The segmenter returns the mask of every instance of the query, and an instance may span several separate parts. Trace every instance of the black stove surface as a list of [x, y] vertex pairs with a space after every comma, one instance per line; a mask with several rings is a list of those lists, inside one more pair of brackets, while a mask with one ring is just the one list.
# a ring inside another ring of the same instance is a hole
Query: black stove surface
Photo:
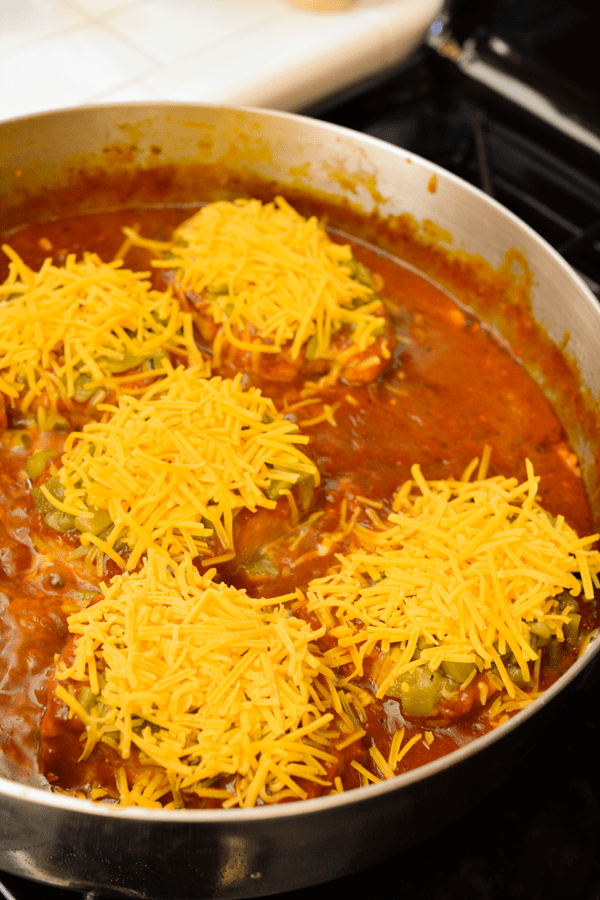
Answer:
[[[597, 51], [600, 22], [600, 7], [581, 0], [567, 4], [558, 0], [505, 0], [474, 2], [453, 2], [431, 28], [426, 45], [408, 65], [335, 101], [307, 111], [311, 115], [374, 135], [429, 158], [488, 192], [532, 226], [571, 263], [600, 297], [600, 122]], [[328, 884], [279, 895], [282, 900], [330, 900], [331, 896], [357, 896], [378, 900], [600, 900], [600, 684], [588, 683], [571, 688], [563, 703], [540, 728], [527, 753], [502, 784], [484, 797], [474, 809], [458, 810], [455, 822], [426, 842], [379, 865]], [[100, 900], [101, 894], [74, 892], [0, 874], [0, 895], [10, 900]]]
[[[334, 105], [325, 104], [310, 111], [311, 115], [363, 132], [419, 154], [479, 187], [527, 222], [576, 268], [598, 295], [600, 288], [600, 87], [596, 49], [591, 46], [600, 33], [600, 5], [591, 13], [585, 10], [593, 5], [583, 0], [567, 4], [558, 0], [489, 0], [484, 4], [458, 0], [431, 27], [426, 45], [407, 66]], [[472, 23], [474, 7], [482, 7], [476, 27]]]

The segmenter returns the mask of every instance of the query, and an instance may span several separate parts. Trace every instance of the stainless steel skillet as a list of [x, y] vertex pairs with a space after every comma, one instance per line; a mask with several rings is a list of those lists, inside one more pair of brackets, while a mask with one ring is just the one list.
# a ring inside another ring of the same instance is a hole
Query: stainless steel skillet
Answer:
[[[237, 174], [242, 184], [257, 179], [321, 197], [367, 216], [391, 217], [395, 227], [377, 232], [383, 241], [434, 248], [421, 254], [432, 274], [454, 287], [444, 260], [471, 261], [468, 295], [460, 298], [517, 343], [525, 364], [551, 399], [580, 458], [596, 524], [600, 523], [599, 406], [600, 386], [600, 309], [583, 283], [549, 246], [514, 216], [470, 186], [423, 159], [369, 137], [291, 114], [188, 105], [136, 104], [70, 110], [0, 123], [0, 204], [2, 228], [16, 227], [27, 218], [90, 211], [122, 201], [124, 189], [129, 203], [154, 202], [158, 187], [162, 199], [192, 201], [202, 173], [224, 182]], [[444, 826], [505, 774], [529, 739], [534, 725], [565, 687], [595, 664], [600, 642], [596, 642], [558, 683], [527, 710], [492, 733], [434, 763], [389, 782], [342, 795], [278, 807], [236, 811], [117, 811], [52, 793], [35, 784], [19, 782], [5, 764], [0, 781], [0, 869], [57, 884], [155, 900], [261, 896], [331, 879], [404, 850]], [[552, 357], [553, 345], [562, 347], [577, 390], [558, 388], [548, 376], [544, 353]], [[529, 312], [545, 336], [528, 344], [522, 324]], [[490, 292], [490, 277], [503, 287]]]

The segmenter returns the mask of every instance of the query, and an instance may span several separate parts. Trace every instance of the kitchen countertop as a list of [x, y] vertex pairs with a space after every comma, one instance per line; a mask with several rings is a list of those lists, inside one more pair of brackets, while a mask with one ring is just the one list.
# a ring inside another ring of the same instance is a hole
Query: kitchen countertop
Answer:
[[1, 0], [0, 11], [0, 119], [82, 104], [148, 100], [172, 100], [249, 105], [298, 110], [402, 62], [419, 44], [441, 5], [440, 0], [357, 0], [348, 11], [323, 13], [299, 10], [281, 0], [158, 0]]

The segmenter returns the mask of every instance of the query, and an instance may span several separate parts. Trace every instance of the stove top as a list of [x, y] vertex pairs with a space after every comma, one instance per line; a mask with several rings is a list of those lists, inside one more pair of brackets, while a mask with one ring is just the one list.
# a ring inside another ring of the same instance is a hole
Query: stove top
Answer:
[[547, 239], [584, 277], [598, 294], [600, 279], [600, 104], [592, 90], [591, 61], [596, 57], [589, 40], [600, 30], [600, 8], [590, 16], [583, 0], [566, 5], [558, 0], [546, 0], [542, 7], [536, 0], [498, 0], [486, 3], [487, 18], [463, 37], [466, 12], [472, 4], [463, 1], [450, 3], [430, 28], [426, 46], [402, 69], [386, 80], [372, 83], [335, 106], [315, 107], [310, 114], [381, 138], [434, 161], [492, 195]]
[[[488, 192], [531, 225], [573, 265], [600, 298], [600, 112], [593, 88], [597, 83], [596, 43], [600, 24], [600, 10], [590, 13], [584, 0], [566, 3], [555, 0], [488, 0], [474, 22], [470, 2], [451, 2], [432, 26], [426, 45], [409, 63], [384, 79], [374, 80], [324, 106], [308, 109], [308, 114], [372, 134], [431, 159]], [[543, 724], [529, 750], [506, 780], [472, 809], [460, 813], [453, 824], [423, 844], [380, 865], [324, 885], [280, 895], [288, 900], [327, 900], [333, 895], [360, 895], [373, 900], [449, 900], [598, 900], [600, 896], [600, 769], [597, 749], [600, 744], [600, 684], [596, 682], [573, 685], [554, 714]], [[1, 875], [0, 896], [12, 900], [101, 900], [101, 893], [82, 894]]]

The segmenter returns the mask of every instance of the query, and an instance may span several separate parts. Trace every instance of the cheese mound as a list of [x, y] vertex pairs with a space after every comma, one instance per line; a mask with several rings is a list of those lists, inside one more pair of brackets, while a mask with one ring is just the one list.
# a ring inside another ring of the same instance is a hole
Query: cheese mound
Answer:
[[155, 260], [154, 265], [176, 270], [179, 288], [204, 295], [215, 324], [222, 326], [225, 339], [238, 349], [275, 354], [288, 344], [292, 359], [297, 359], [303, 346], [310, 341], [306, 351], [311, 359], [332, 359], [331, 335], [343, 326], [352, 328], [352, 343], [356, 352], [366, 351], [384, 331], [383, 305], [367, 278], [354, 277], [359, 268], [353, 258], [350, 246], [333, 243], [315, 217], [305, 219], [279, 196], [273, 203], [263, 204], [257, 200], [218, 201], [207, 205], [177, 229], [167, 259]]
[[[331, 695], [326, 686], [332, 676], [314, 642], [325, 633], [324, 627], [316, 631], [282, 605], [297, 598], [293, 595], [270, 599], [251, 599], [245, 592], [212, 580], [216, 571], [200, 575], [188, 554], [179, 565], [151, 551], [141, 571], [117, 576], [102, 591], [102, 599], [68, 618], [69, 631], [76, 636], [73, 665], [59, 661], [56, 674], [59, 682], [70, 679], [69, 689], [59, 683], [56, 693], [86, 725], [83, 759], [100, 740], [117, 751], [125, 762], [117, 777], [122, 805], [183, 806], [182, 792], [245, 807], [308, 796], [299, 779], [328, 785], [327, 765], [338, 761], [330, 746], [340, 733], [329, 726], [334, 718]], [[132, 748], [137, 748], [142, 769], [136, 764], [127, 781], [126, 771]]]
[[419, 667], [435, 673], [443, 663], [471, 665], [474, 672], [490, 673], [510, 699], [522, 694], [508, 671], [508, 658], [519, 668], [523, 683], [536, 687], [529, 666], [540, 659], [533, 635], [537, 633], [563, 641], [569, 617], [569, 603], [560, 605], [557, 596], [567, 591], [571, 596], [591, 600], [599, 585], [600, 553], [590, 548], [599, 535], [579, 538], [560, 515], [555, 521], [536, 500], [538, 480], [527, 461], [527, 480], [520, 485], [516, 479], [499, 476], [469, 480], [472, 465], [462, 480], [426, 481], [417, 465], [412, 468], [412, 478], [397, 492], [388, 522], [379, 529], [354, 526], [359, 548], [338, 558], [334, 572], [311, 582], [307, 593], [309, 609], [315, 610], [339, 644], [325, 656], [334, 669], [349, 663], [360, 676], [367, 657], [381, 651], [388, 656], [377, 677], [377, 696], [381, 697]]
[[0, 391], [13, 400], [21, 397], [20, 405], [25, 409], [43, 392], [55, 403], [60, 398], [88, 399], [97, 388], [119, 384], [114, 374], [149, 363], [147, 378], [160, 373], [165, 352], [192, 364], [199, 364], [203, 358], [194, 341], [191, 314], [183, 312], [171, 293], [152, 290], [146, 273], [135, 273], [122, 267], [122, 261], [104, 263], [96, 254], [86, 253], [80, 262], [73, 254], [68, 256], [63, 266], [56, 266], [49, 257], [37, 273], [29, 268], [12, 248], [4, 246], [4, 251], [10, 259], [9, 276], [0, 287]]
[[[166, 366], [165, 378], [152, 384], [140, 397], [121, 396], [117, 406], [102, 404], [97, 408], [107, 413], [101, 422], [87, 422], [82, 431], [69, 434], [58, 475], [61, 489], [53, 492], [42, 484], [39, 488], [46, 500], [62, 513], [76, 517], [76, 524], [83, 532], [82, 545], [91, 542], [123, 566], [126, 561], [118, 554], [119, 542], [131, 550], [126, 567], [134, 570], [146, 549], [154, 548], [177, 559], [186, 553], [207, 554], [206, 538], [216, 535], [226, 554], [213, 562], [234, 556], [234, 517], [240, 509], [274, 508], [277, 502], [266, 493], [274, 482], [292, 487], [300, 478], [312, 477], [316, 485], [320, 478], [315, 464], [297, 447], [310, 440], [278, 412], [272, 400], [262, 395], [258, 388], [244, 389], [241, 373], [233, 379], [206, 378], [204, 369]], [[107, 510], [112, 524], [107, 533], [98, 535], [85, 531], [86, 516], [93, 525], [99, 510]]]

